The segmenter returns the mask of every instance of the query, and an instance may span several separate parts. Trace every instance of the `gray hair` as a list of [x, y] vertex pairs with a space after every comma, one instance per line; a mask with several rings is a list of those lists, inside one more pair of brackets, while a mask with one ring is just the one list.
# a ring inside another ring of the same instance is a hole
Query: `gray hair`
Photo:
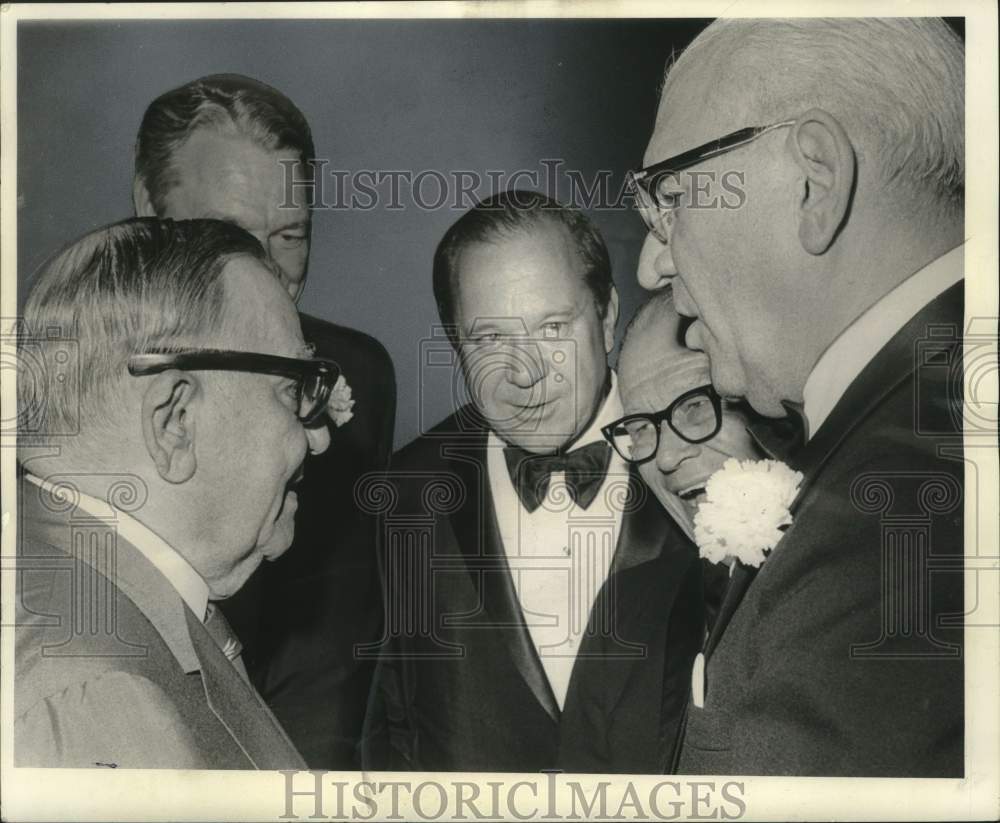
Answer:
[[[270, 267], [263, 249], [255, 238], [238, 227], [215, 220], [168, 221], [151, 218], [134, 218], [96, 230], [71, 244], [42, 267], [32, 284], [19, 337], [18, 384], [19, 430], [27, 435], [74, 431], [80, 421], [107, 418], [113, 411], [111, 392], [124, 375], [131, 354], [185, 344], [216, 332], [223, 317], [225, 295], [221, 272], [234, 256], [247, 255]], [[67, 379], [66, 366], [72, 367], [74, 379]], [[75, 357], [77, 362], [66, 364], [66, 357]]]
[[[730, 86], [745, 102], [746, 110], [733, 115], [753, 118], [765, 124], [798, 116], [813, 106], [824, 108], [840, 120], [855, 141], [860, 161], [868, 160], [887, 186], [896, 185], [951, 214], [960, 213], [964, 198], [964, 43], [944, 21], [938, 18], [839, 18], [831, 19], [721, 19], [712, 23], [668, 70], [663, 93], [668, 93], [675, 79], [703, 60], [716, 62], [729, 72], [719, 86]], [[732, 128], [759, 123], [739, 122]]]
[[311, 167], [315, 153], [310, 127], [304, 115], [287, 96], [271, 86], [249, 77], [237, 74], [218, 74], [202, 77], [163, 94], [150, 104], [143, 117], [136, 142], [135, 175], [143, 181], [149, 193], [156, 215], [164, 215], [166, 194], [180, 181], [173, 164], [174, 153], [200, 128], [210, 128], [220, 133], [241, 135], [250, 139], [262, 148], [271, 151], [290, 149], [298, 152], [302, 161]]

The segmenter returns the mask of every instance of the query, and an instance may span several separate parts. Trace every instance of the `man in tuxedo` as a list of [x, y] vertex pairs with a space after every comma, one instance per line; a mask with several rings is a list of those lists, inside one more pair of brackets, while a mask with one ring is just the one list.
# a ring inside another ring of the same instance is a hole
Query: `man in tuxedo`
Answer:
[[41, 271], [27, 299], [24, 336], [19, 340], [20, 477], [15, 647], [14, 758], [18, 766], [138, 768], [304, 768], [306, 764], [248, 679], [238, 642], [215, 604], [235, 594], [263, 560], [276, 560], [292, 543], [299, 480], [307, 452], [322, 453], [330, 439], [321, 421], [337, 372], [334, 364], [308, 357], [296, 312], [255, 238], [233, 226], [209, 219], [182, 223], [135, 218], [94, 232], [70, 246]]
[[963, 44], [943, 21], [930, 19], [726, 20], [711, 24], [669, 71], [643, 171], [635, 173], [637, 201], [650, 232], [638, 280], [651, 289], [672, 283], [677, 311], [691, 319], [685, 343], [709, 354], [713, 384], [724, 397], [744, 397], [775, 424], [755, 430], [761, 447], [805, 475], [788, 528], [759, 570], [737, 562], [722, 610], [704, 649], [705, 669], [697, 662], [678, 769], [687, 773], [955, 777], [963, 775], [962, 553], [961, 325], [963, 318]]
[[449, 228], [434, 256], [434, 293], [471, 401], [396, 454], [389, 481], [393, 505], [385, 510], [387, 631], [379, 677], [394, 758], [370, 765], [429, 770], [505, 771], [654, 772], [669, 759], [693, 657], [703, 630], [699, 564], [688, 540], [601, 436], [601, 427], [622, 416], [616, 376], [607, 366], [619, 310], [607, 250], [596, 228], [582, 215], [534, 192], [508, 191], [478, 204]]
[[[373, 520], [355, 504], [355, 485], [365, 473], [385, 469], [391, 450], [395, 410], [395, 379], [391, 361], [381, 344], [366, 334], [300, 313], [303, 333], [319, 355], [337, 361], [354, 397], [354, 416], [342, 426], [330, 425], [331, 447], [324, 456], [310, 458], [300, 497], [294, 549], [277, 563], [267, 565], [227, 607], [230, 620], [244, 639], [250, 675], [312, 767], [329, 769], [356, 769], [355, 754], [375, 663], [355, 654], [355, 645], [372, 643], [379, 637], [381, 612]], [[309, 125], [295, 104], [277, 89], [245, 76], [228, 74], [203, 77], [163, 94], [146, 109], [137, 139], [134, 190], [136, 214], [182, 219], [211, 216], [239, 225], [262, 242], [287, 293], [297, 302], [305, 285], [311, 236], [310, 185], [313, 180], [315, 152]]]

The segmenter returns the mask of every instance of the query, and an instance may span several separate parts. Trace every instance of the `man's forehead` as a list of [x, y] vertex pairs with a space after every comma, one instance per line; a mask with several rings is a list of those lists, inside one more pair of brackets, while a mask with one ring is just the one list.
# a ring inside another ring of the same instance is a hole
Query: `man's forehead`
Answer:
[[642, 164], [648, 166], [677, 155], [739, 128], [745, 124], [733, 122], [740, 118], [727, 103], [731, 98], [719, 67], [697, 58], [695, 63], [678, 68], [669, 77], [658, 107], [654, 128]]
[[225, 286], [225, 316], [232, 331], [237, 333], [241, 341], [238, 348], [295, 357], [303, 356], [306, 346], [302, 336], [298, 315], [293, 303], [274, 275], [263, 263], [248, 256], [238, 256], [227, 262], [222, 275]]
[[683, 392], [711, 383], [709, 360], [705, 354], [648, 337], [645, 345], [631, 346], [626, 349], [619, 365], [619, 372], [622, 384], [622, 393], [627, 412], [653, 412], [665, 407]]
[[267, 150], [245, 136], [224, 133], [205, 127], [196, 130], [174, 154], [173, 165], [179, 177], [174, 195], [186, 200], [188, 209], [199, 209], [202, 217], [214, 217], [239, 222], [238, 218], [252, 220], [267, 215], [269, 223], [284, 223], [309, 222], [305, 186], [290, 183], [309, 178], [297, 152], [289, 149]]

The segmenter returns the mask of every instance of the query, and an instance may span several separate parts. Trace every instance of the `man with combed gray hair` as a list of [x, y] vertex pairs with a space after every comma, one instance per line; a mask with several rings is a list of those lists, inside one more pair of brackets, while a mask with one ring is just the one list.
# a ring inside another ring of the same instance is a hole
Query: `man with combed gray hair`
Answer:
[[26, 304], [18, 383], [21, 430], [29, 434], [19, 453], [20, 473], [13, 759], [19, 767], [248, 769], [305, 768], [303, 759], [249, 681], [237, 638], [216, 605], [238, 591], [263, 561], [279, 558], [292, 544], [299, 482], [307, 453], [321, 454], [330, 442], [323, 420], [338, 370], [334, 362], [311, 358], [296, 313], [257, 240], [239, 228], [212, 219], [181, 222], [133, 219], [95, 231], [68, 247], [37, 275]]
[[723, 397], [743, 398], [774, 423], [751, 428], [767, 455], [784, 460], [804, 478], [790, 509], [791, 524], [760, 565], [738, 552], [725, 602], [695, 668], [678, 768], [683, 773], [719, 773], [938, 777], [963, 775], [962, 500], [961, 375], [963, 302], [964, 50], [960, 38], [940, 19], [720, 20], [708, 27], [670, 69], [642, 170], [632, 174], [638, 205], [649, 230], [637, 277], [650, 290], [672, 284], [676, 310], [688, 318], [685, 345], [709, 354], [713, 384]]
[[[294, 550], [279, 562], [264, 568], [225, 608], [246, 642], [249, 674], [313, 768], [352, 769], [374, 669], [374, 655], [357, 654], [354, 648], [376, 643], [381, 631], [382, 608], [376, 563], [376, 523], [355, 501], [355, 485], [363, 475], [386, 468], [392, 446], [396, 399], [394, 367], [382, 344], [367, 334], [300, 312], [303, 335], [319, 354], [338, 362], [354, 401], [354, 413], [344, 425], [330, 425], [331, 447], [324, 457], [312, 458], [301, 491]], [[213, 218], [233, 223], [253, 234], [267, 251], [277, 276], [293, 300], [298, 301], [305, 286], [312, 238], [311, 185], [323, 162], [317, 160], [310, 125], [295, 103], [281, 91], [254, 78], [230, 73], [204, 76], [162, 93], [146, 110], [137, 136], [133, 200], [137, 215], [176, 219]]]

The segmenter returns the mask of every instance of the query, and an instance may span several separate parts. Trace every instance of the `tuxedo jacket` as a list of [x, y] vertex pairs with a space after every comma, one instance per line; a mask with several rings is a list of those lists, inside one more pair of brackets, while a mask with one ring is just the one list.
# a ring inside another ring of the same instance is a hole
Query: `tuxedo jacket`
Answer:
[[383, 346], [367, 334], [300, 314], [304, 339], [316, 346], [316, 355], [337, 361], [354, 397], [354, 417], [340, 428], [329, 422], [331, 441], [326, 453], [307, 456], [299, 488], [294, 543], [279, 560], [263, 564], [243, 589], [222, 606], [243, 646], [250, 676], [312, 768], [357, 769], [356, 751], [374, 670], [374, 660], [356, 657], [353, 646], [375, 642], [380, 635], [382, 611], [375, 544], [376, 520], [355, 503], [355, 484], [368, 472], [385, 470], [392, 450], [396, 393], [393, 365]]
[[609, 575], [593, 604], [561, 712], [556, 702], [521, 609], [497, 525], [487, 469], [487, 428], [468, 406], [404, 448], [392, 461], [385, 526], [386, 635], [383, 640], [376, 702], [388, 734], [388, 749], [371, 749], [366, 765], [375, 768], [478, 771], [658, 772], [672, 750], [685, 697], [691, 662], [704, 634], [700, 567], [693, 547], [632, 472], [627, 479], [629, 492]]
[[53, 497], [28, 481], [20, 483], [15, 627], [14, 764], [25, 767], [65, 767], [235, 769], [304, 769], [304, 761], [253, 687], [244, 679], [168, 581], [134, 546], [116, 535], [113, 522], [100, 521]]
[[[706, 647], [708, 658], [703, 709], [690, 704], [678, 771], [702, 774], [960, 777], [963, 773], [963, 473], [961, 428], [963, 291], [961, 282], [920, 311], [860, 373], [810, 442], [784, 457], [806, 477], [793, 511], [794, 521], [755, 577], [739, 565]], [[782, 456], [766, 429], [758, 433], [762, 447]]]

